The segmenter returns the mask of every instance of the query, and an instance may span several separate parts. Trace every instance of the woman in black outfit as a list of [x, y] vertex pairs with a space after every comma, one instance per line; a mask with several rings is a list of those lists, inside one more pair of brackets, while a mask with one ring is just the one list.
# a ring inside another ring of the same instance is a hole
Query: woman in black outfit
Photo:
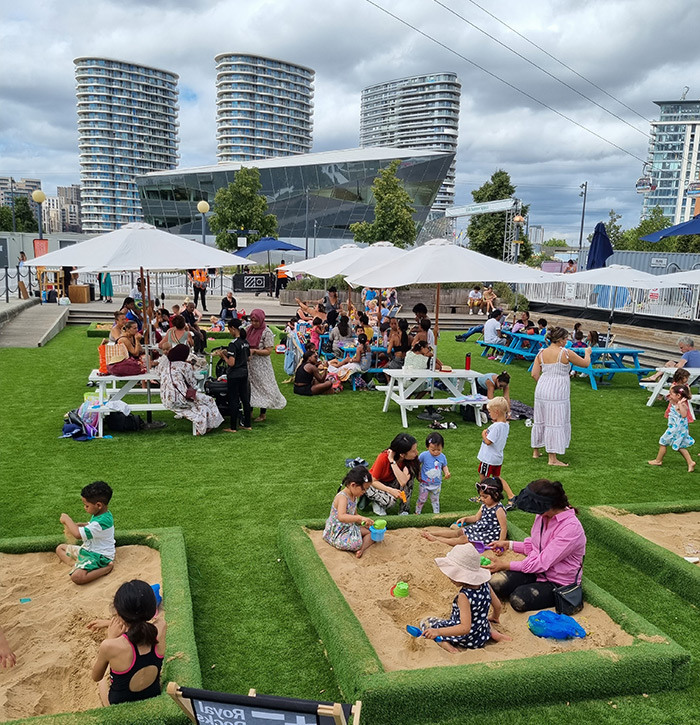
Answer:
[[217, 350], [218, 355], [228, 364], [227, 377], [228, 401], [231, 418], [231, 427], [224, 430], [228, 432], [238, 432], [239, 408], [242, 403], [243, 409], [243, 430], [251, 430], [251, 416], [250, 391], [248, 377], [248, 359], [250, 355], [250, 346], [246, 339], [246, 334], [239, 319], [234, 319], [228, 322], [228, 329], [233, 339], [226, 349]]
[[318, 356], [316, 350], [307, 350], [304, 354], [301, 362], [295, 373], [294, 386], [294, 393], [298, 395], [309, 396], [331, 392], [332, 388], [332, 381], [326, 380], [326, 373], [321, 373], [318, 368]]

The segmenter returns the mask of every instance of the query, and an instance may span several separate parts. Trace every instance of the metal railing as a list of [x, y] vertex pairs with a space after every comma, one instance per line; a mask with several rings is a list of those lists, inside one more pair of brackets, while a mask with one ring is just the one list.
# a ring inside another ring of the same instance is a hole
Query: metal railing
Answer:
[[700, 287], [695, 285], [681, 288], [656, 289], [648, 290], [629, 288], [617, 288], [606, 285], [598, 285], [563, 282], [552, 284], [529, 284], [519, 285], [519, 291], [530, 301], [541, 303], [610, 311], [613, 307], [617, 311], [639, 315], [688, 320], [700, 320]]

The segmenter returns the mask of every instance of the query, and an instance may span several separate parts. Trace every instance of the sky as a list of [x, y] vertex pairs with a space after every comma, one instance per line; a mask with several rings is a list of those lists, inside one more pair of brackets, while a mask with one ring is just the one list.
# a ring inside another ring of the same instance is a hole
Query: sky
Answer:
[[[530, 207], [530, 223], [544, 226], [546, 239], [557, 237], [578, 244], [582, 204], [580, 184], [589, 182], [584, 237], [615, 208], [625, 228], [638, 225], [643, 198], [633, 189], [647, 155], [649, 122], [659, 116], [654, 101], [678, 99], [689, 85], [688, 99], [700, 99], [700, 55], [697, 51], [700, 3], [684, 0], [537, 0], [287, 0], [77, 0], [27, 0], [22, 3], [0, 0], [0, 176], [41, 178], [46, 193], [55, 193], [55, 186], [80, 182], [73, 59], [82, 56], [108, 57], [153, 66], [177, 73], [180, 78], [180, 167], [216, 163], [215, 55], [224, 52], [243, 52], [287, 60], [315, 69], [314, 151], [359, 147], [360, 90], [372, 84], [416, 74], [450, 71], [457, 73], [462, 89], [455, 204], [471, 203], [471, 193], [500, 168], [510, 173], [518, 197]], [[586, 96], [588, 100], [511, 52], [520, 54]], [[576, 75], [527, 41], [537, 45], [603, 90]], [[380, 9], [384, 8], [424, 34], [413, 29]]]

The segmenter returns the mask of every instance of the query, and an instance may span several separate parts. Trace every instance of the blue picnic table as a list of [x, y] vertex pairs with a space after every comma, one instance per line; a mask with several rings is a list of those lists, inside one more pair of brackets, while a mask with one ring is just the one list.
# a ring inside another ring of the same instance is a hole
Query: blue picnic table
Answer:
[[539, 351], [545, 344], [545, 337], [541, 335], [534, 335], [518, 332], [516, 333], [504, 330], [502, 331], [504, 343], [488, 343], [482, 340], [477, 343], [484, 348], [481, 357], [485, 357], [490, 349], [495, 349], [501, 351], [503, 355], [501, 362], [505, 365], [509, 364], [515, 359], [520, 358], [533, 361]]

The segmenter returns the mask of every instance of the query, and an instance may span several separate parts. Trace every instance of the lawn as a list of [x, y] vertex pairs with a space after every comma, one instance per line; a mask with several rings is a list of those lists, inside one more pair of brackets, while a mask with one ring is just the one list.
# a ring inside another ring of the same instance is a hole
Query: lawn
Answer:
[[[2, 484], [0, 488], [0, 537], [60, 533], [59, 514], [79, 515], [81, 486], [103, 477], [116, 491], [111, 505], [117, 528], [135, 530], [179, 526], [184, 530], [197, 640], [204, 688], [244, 693], [252, 686], [262, 693], [332, 700], [340, 697], [331, 667], [276, 545], [278, 520], [325, 517], [344, 472], [344, 458], [361, 456], [371, 461], [401, 429], [398, 407], [382, 415], [382, 393], [362, 392], [312, 399], [292, 396], [289, 386], [281, 386], [290, 403], [284, 411], [270, 411], [267, 422], [233, 436], [220, 432], [194, 439], [189, 421], [174, 421], [170, 413], [155, 415], [168, 423], [165, 429], [82, 443], [59, 439], [63, 413], [81, 403], [89, 370], [97, 366], [96, 341], [86, 337], [84, 327], [69, 327], [43, 349], [0, 349], [0, 372]], [[662, 405], [646, 408], [646, 394], [637, 387], [635, 378], [622, 376], [595, 393], [584, 379], [572, 381], [573, 445], [566, 457], [571, 469], [553, 469], [531, 458], [528, 429], [521, 423], [512, 424], [503, 474], [516, 491], [534, 478], [559, 475], [573, 505], [682, 500], [698, 497], [699, 474], [688, 475], [680, 455], [670, 451], [662, 468], [648, 467], [665, 424]], [[504, 692], [503, 717], [509, 724], [591, 722], [651, 723], [696, 722], [700, 690], [697, 661], [700, 650], [700, 618], [696, 609], [596, 543], [589, 544], [585, 574], [692, 652], [694, 658], [693, 687], [683, 692], [536, 707], [519, 707], [517, 692]], [[443, 511], [469, 511], [480, 437], [477, 427], [458, 421], [459, 429], [445, 432], [447, 457], [453, 476], [442, 488]], [[439, 357], [456, 367], [463, 363], [464, 353], [470, 350], [475, 370], [500, 371], [498, 364], [480, 357], [477, 345], [456, 343], [445, 333]], [[512, 397], [532, 404], [534, 384], [523, 361], [510, 366]], [[457, 712], [445, 725], [482, 722], [487, 711]], [[428, 427], [410, 414], [410, 431], [422, 443]], [[516, 513], [511, 520], [528, 530], [531, 517]], [[282, 356], [274, 356], [279, 379], [283, 379]]]

